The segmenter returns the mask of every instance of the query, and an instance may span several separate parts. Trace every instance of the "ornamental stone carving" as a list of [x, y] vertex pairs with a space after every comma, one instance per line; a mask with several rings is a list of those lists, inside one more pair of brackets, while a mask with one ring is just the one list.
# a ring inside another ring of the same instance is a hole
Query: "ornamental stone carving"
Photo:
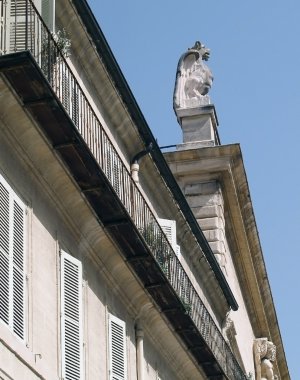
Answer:
[[260, 339], [255, 339], [253, 348], [254, 352], [254, 356], [256, 375], [256, 380], [275, 380], [279, 378], [274, 374], [273, 367], [273, 363], [276, 359], [276, 346], [266, 338], [258, 338]]
[[176, 114], [178, 109], [193, 108], [210, 104], [210, 100], [208, 94], [212, 84], [213, 78], [212, 74], [209, 68], [205, 65], [203, 61], [208, 61], [210, 50], [208, 49], [198, 41], [196, 41], [195, 45], [182, 55], [179, 61], [177, 69], [176, 78], [173, 101], [173, 106]]

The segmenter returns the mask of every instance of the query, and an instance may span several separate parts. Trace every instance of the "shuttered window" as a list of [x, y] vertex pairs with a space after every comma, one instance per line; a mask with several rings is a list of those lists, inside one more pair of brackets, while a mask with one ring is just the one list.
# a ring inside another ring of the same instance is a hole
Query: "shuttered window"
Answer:
[[26, 0], [12, 0], [8, 3], [10, 6], [10, 51], [18, 51], [25, 50], [26, 42], [25, 43], [26, 29]]
[[126, 343], [126, 329], [125, 322], [121, 320], [110, 314], [109, 315], [109, 349], [110, 373], [109, 380], [127, 380], [127, 366]]
[[81, 262], [62, 250], [61, 255], [61, 316], [62, 358], [62, 378], [65, 380], [82, 380], [82, 348], [83, 346], [82, 339], [82, 267]]
[[82, 124], [81, 120], [83, 117], [82, 100], [79, 87], [75, 80], [75, 78], [67, 67], [64, 61], [57, 63], [54, 75], [54, 86], [61, 102], [64, 108], [67, 112], [73, 121], [76, 127], [80, 129]]
[[25, 338], [25, 205], [0, 174], [0, 320], [6, 324], [17, 336], [24, 340]]
[[[9, 38], [9, 51], [14, 52], [21, 51], [26, 49], [30, 49], [34, 56], [40, 51], [40, 43], [41, 33], [40, 24], [37, 17], [35, 15], [35, 11], [29, 2], [25, 0], [11, 0], [7, 2], [8, 11], [6, 12], [8, 17], [8, 23], [10, 24], [10, 28], [8, 32]], [[34, 4], [39, 13], [41, 10], [41, 5], [40, 0], [35, 0]]]
[[177, 245], [176, 230], [176, 222], [175, 220], [163, 219], [158, 219], [160, 225], [162, 229], [169, 241], [171, 245], [177, 256], [180, 256], [180, 247], [181, 246]]

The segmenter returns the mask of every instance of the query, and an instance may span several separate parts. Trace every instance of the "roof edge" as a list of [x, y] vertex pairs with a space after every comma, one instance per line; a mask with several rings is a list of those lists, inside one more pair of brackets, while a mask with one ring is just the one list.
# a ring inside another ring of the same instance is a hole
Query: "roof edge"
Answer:
[[238, 304], [224, 275], [207, 241], [194, 216], [181, 190], [161, 152], [159, 147], [143, 115], [115, 58], [101, 29], [86, 0], [71, 0], [74, 6], [94, 44], [99, 55], [102, 59], [107, 71], [111, 77], [118, 92], [139, 132], [146, 146], [153, 143], [153, 149], [150, 153], [159, 171], [173, 195], [189, 224], [191, 229], [195, 236], [205, 255], [207, 260], [211, 267], [228, 304], [234, 311], [238, 309]]

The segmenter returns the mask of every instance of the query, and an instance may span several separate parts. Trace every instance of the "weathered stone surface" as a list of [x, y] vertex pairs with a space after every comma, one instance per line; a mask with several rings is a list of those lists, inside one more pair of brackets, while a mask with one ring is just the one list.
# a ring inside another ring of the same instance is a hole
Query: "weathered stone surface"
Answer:
[[194, 116], [187, 118], [182, 118], [182, 126], [184, 133], [183, 138], [183, 142], [190, 142], [206, 140], [213, 140], [213, 133], [212, 129], [211, 120], [204, 115], [200, 115], [198, 116]]
[[186, 196], [189, 195], [200, 195], [211, 194], [217, 192], [219, 189], [219, 184], [215, 181], [210, 181], [208, 182], [204, 182], [189, 184], [185, 186], [184, 192]]
[[187, 199], [190, 206], [191, 207], [195, 207], [212, 206], [216, 205], [222, 207], [223, 209], [224, 201], [223, 203], [223, 198], [221, 194], [215, 193], [216, 194], [202, 195], [194, 195], [186, 196]]
[[226, 251], [225, 246], [223, 241], [214, 241], [210, 242], [210, 244], [211, 248], [215, 255], [216, 254], [225, 254]]
[[215, 205], [208, 205], [210, 206], [196, 207], [191, 207], [193, 211], [196, 218], [197, 219], [207, 218], [216, 217], [223, 217], [223, 211], [221, 206]]
[[207, 230], [203, 231], [203, 232], [205, 236], [208, 241], [208, 242], [223, 241], [221, 242], [225, 241], [225, 235], [223, 230], [221, 229], [213, 229], [211, 230]]
[[197, 220], [200, 226], [203, 231], [208, 230], [220, 228], [220, 229], [224, 229], [224, 222], [222, 218], [214, 217], [210, 218], [198, 219]]
[[226, 263], [225, 255], [223, 254], [215, 253], [215, 256], [219, 264], [222, 268], [224, 271]]
[[219, 143], [217, 135], [217, 129], [218, 123], [216, 114], [215, 109], [213, 105], [207, 105], [207, 106], [191, 108], [181, 109], [177, 109], [177, 114], [178, 120], [182, 128], [183, 134], [183, 143], [185, 143], [180, 146], [180, 150], [191, 149], [190, 144], [194, 144], [197, 143], [197, 146], [205, 146], [209, 145], [213, 146]]

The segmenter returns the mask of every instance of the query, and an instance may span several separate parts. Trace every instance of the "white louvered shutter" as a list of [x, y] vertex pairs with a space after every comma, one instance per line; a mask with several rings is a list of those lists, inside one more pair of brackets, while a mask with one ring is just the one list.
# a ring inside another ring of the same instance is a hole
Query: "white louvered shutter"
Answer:
[[26, 44], [25, 40], [26, 32], [26, 0], [11, 0], [7, 3], [10, 7], [9, 18], [10, 22], [9, 39], [10, 52], [15, 52], [25, 50]]
[[0, 244], [0, 319], [8, 325], [10, 324], [10, 211], [9, 190], [5, 187], [1, 177], [0, 178]]
[[9, 326], [12, 331], [22, 339], [25, 339], [25, 206], [0, 174], [0, 319]]
[[81, 118], [82, 116], [81, 106], [82, 102], [82, 96], [81, 98], [79, 87], [75, 80], [75, 79], [71, 72], [67, 67], [64, 61], [62, 62], [58, 62], [56, 66], [54, 82], [55, 82], [54, 86], [56, 91], [63, 106], [73, 121], [76, 127], [79, 128], [82, 124]]
[[12, 246], [12, 269], [13, 287], [12, 291], [13, 295], [13, 330], [20, 338], [24, 339], [25, 313], [24, 314], [25, 304], [25, 299], [24, 295], [25, 285], [25, 269], [24, 271], [25, 257], [24, 230], [25, 210], [24, 206], [17, 199], [13, 199], [13, 211]]
[[159, 223], [161, 227], [168, 239], [175, 253], [177, 252], [176, 232], [176, 221], [172, 220], [164, 219], [158, 219]]
[[121, 320], [110, 314], [109, 315], [109, 347], [110, 369], [110, 380], [127, 380], [127, 366], [126, 343], [126, 327], [125, 322]]
[[[7, 4], [7, 25], [10, 25], [8, 32], [9, 51], [12, 52], [22, 51], [28, 48], [36, 58], [40, 51], [41, 35], [41, 25], [38, 19], [36, 12], [28, 0], [9, 0]], [[41, 0], [35, 0], [34, 4], [38, 12], [41, 13]], [[26, 14], [27, 16], [27, 22], [26, 19]], [[27, 35], [26, 32], [26, 27], [27, 29]], [[26, 34], [27, 36], [27, 42], [26, 39]]]
[[62, 378], [65, 380], [82, 380], [82, 314], [82, 263], [62, 250], [61, 255], [61, 325], [62, 347]]

